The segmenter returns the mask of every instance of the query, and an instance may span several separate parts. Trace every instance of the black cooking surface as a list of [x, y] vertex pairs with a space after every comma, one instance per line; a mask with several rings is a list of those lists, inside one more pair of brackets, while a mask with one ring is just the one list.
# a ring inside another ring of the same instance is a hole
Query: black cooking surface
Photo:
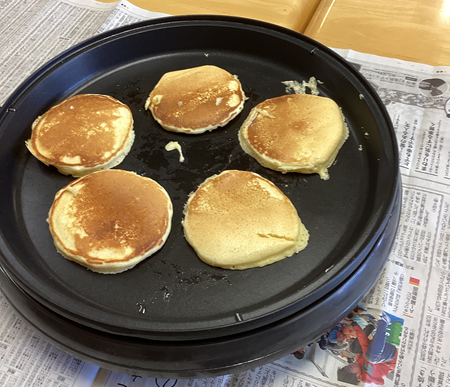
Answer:
[[204, 340], [184, 341], [170, 341], [150, 340], [107, 333], [87, 327], [65, 318], [53, 312], [24, 293], [0, 270], [0, 288], [24, 318], [53, 342], [78, 358], [118, 372], [161, 378], [204, 378], [241, 372], [263, 365], [287, 355], [309, 344], [335, 325], [353, 309], [374, 284], [385, 263], [393, 244], [400, 216], [401, 200], [401, 185], [399, 181], [396, 201], [388, 223], [371, 251], [355, 272], [327, 295], [305, 308], [273, 323], [242, 333]]
[[[383, 229], [391, 211], [398, 174], [396, 143], [389, 119], [376, 94], [356, 70], [329, 50], [298, 34], [261, 23], [229, 18], [193, 18], [179, 17], [147, 22], [105, 34], [84, 43], [65, 53], [32, 76], [8, 101], [0, 115], [0, 218], [2, 266], [28, 294], [54, 311], [83, 324], [111, 332], [165, 339], [192, 339], [224, 335], [263, 325], [291, 314], [312, 303], [341, 283], [364, 260]], [[78, 93], [94, 93], [111, 95], [129, 106], [134, 114], [136, 138], [130, 153], [117, 168], [133, 171], [158, 181], [168, 192], [174, 204], [172, 233], [161, 250], [129, 271], [114, 275], [104, 275], [92, 272], [56, 253], [46, 222], [47, 214], [56, 192], [73, 180], [36, 160], [26, 149], [24, 143], [30, 136], [33, 120], [59, 101]], [[183, 207], [189, 194], [208, 177], [228, 169], [252, 170], [274, 182], [293, 202], [310, 234], [309, 244], [305, 250], [280, 262], [262, 268], [234, 271], [211, 267], [199, 260], [184, 238], [181, 224]], [[266, 99], [286, 94], [282, 80], [308, 81], [313, 76], [318, 78], [320, 95], [333, 98], [341, 107], [350, 129], [350, 136], [339, 153], [335, 164], [329, 169], [330, 179], [324, 182], [318, 175], [282, 174], [262, 167], [240, 148], [237, 135], [240, 126], [252, 107]], [[145, 99], [164, 72], [206, 64], [217, 65], [238, 76], [248, 99], [241, 114], [225, 127], [199, 135], [187, 135], [168, 132], [161, 128], [144, 108]], [[180, 164], [178, 152], [163, 149], [169, 141], [179, 141], [186, 160]]]

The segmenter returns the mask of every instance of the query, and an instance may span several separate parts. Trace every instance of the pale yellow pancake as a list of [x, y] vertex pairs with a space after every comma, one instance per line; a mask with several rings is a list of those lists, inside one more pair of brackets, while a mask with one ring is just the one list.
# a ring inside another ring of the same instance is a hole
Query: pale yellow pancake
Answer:
[[255, 173], [236, 170], [227, 170], [206, 180], [189, 198], [185, 206], [185, 216], [183, 222], [185, 238], [195, 251], [201, 260], [210, 265], [230, 269], [240, 270], [268, 265], [297, 253], [307, 246], [309, 234], [299, 217], [296, 209], [288, 197], [270, 181]]

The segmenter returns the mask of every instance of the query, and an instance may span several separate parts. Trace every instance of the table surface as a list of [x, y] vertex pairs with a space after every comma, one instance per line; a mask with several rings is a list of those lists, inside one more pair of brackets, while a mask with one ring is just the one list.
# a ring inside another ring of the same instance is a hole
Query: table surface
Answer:
[[441, 65], [446, 66], [450, 65], [450, 0], [378, 0], [374, 1], [362, 0], [322, 0], [316, 10], [308, 25], [303, 32], [312, 38], [330, 47], [339, 48], [347, 48], [362, 52], [427, 64], [435, 66]]
[[330, 47], [339, 48], [347, 48], [362, 52], [433, 65], [450, 65], [450, 0], [379, 0], [375, 1], [363, 0], [194, 0], [187, 2], [183, 0], [174, 0], [163, 2], [159, 0], [130, 0], [133, 4], [146, 9], [173, 15], [192, 14], [214, 14], [238, 16], [256, 19], [280, 25], [302, 33]]
[[[141, 8], [156, 12], [165, 13], [171, 15], [183, 15], [204, 14], [237, 16], [250, 18], [272, 23], [300, 32], [304, 31], [319, 5], [322, 0], [188, 0], [172, 0], [168, 1], [154, 0], [130, 0], [131, 3]], [[100, 0], [104, 2], [114, 2], [118, 0]]]

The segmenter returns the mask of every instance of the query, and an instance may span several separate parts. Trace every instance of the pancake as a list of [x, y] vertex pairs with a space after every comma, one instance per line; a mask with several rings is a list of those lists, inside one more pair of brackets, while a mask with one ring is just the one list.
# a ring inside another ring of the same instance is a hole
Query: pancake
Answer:
[[332, 165], [340, 148], [348, 137], [349, 131], [339, 107], [332, 99], [308, 94], [292, 94], [266, 100], [253, 108], [241, 127], [239, 134], [240, 145], [246, 153], [253, 157], [263, 166], [283, 173], [290, 172], [295, 172], [307, 174], [317, 173], [325, 180], [329, 178], [328, 168]]
[[155, 120], [166, 130], [190, 134], [198, 134], [224, 126], [241, 112], [246, 98], [238, 79], [227, 71], [215, 66], [206, 65], [198, 67], [165, 73], [150, 94], [144, 107], [150, 110]]
[[171, 200], [164, 188], [154, 181], [131, 172], [113, 169], [91, 173], [72, 182], [57, 193], [49, 212], [48, 221], [51, 234], [58, 252], [68, 259], [99, 273], [119, 273], [129, 269], [162, 248], [170, 232], [173, 210]]
[[296, 209], [288, 197], [270, 181], [253, 172], [234, 170], [227, 170], [218, 175], [214, 175], [201, 184], [195, 192], [190, 195], [185, 206], [183, 225], [185, 238], [195, 251], [201, 260], [210, 265], [228, 269], [240, 270], [268, 265], [297, 253], [307, 246], [309, 234], [299, 217]]
[[134, 140], [133, 119], [131, 111], [128, 106], [109, 96], [94, 94], [81, 94], [69, 98], [58, 104], [36, 119], [32, 126], [32, 134], [26, 145], [30, 152], [39, 160], [45, 164], [54, 166], [63, 174], [78, 177], [97, 171], [111, 168], [121, 163], [130, 150]]

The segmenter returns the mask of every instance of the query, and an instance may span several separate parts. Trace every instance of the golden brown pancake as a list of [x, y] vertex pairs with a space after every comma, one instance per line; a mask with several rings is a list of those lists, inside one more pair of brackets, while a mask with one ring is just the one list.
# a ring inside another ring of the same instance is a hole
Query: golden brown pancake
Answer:
[[165, 73], [150, 94], [144, 107], [150, 110], [155, 120], [166, 130], [191, 134], [197, 134], [212, 130], [225, 125], [235, 117], [242, 109], [246, 98], [238, 79], [228, 72], [218, 67], [208, 65]]
[[266, 100], [253, 108], [243, 124], [239, 132], [239, 140], [244, 151], [254, 158], [263, 166], [281, 172], [296, 172], [308, 174], [318, 173], [322, 179], [329, 179], [328, 169], [334, 161], [339, 150], [349, 135], [349, 131], [339, 107], [332, 99], [308, 94], [292, 94]]
[[170, 232], [173, 209], [169, 195], [159, 184], [149, 178], [140, 176], [132, 172], [111, 169], [92, 173], [74, 181], [59, 191], [56, 195], [48, 217], [49, 226], [58, 252], [68, 259], [76, 262], [96, 272], [105, 273], [118, 273], [129, 269], [162, 248]]
[[78, 177], [95, 171], [112, 168], [120, 163], [129, 152], [134, 140], [133, 121], [132, 113], [128, 106], [109, 96], [93, 94], [81, 94], [69, 98], [58, 104], [36, 119], [32, 127], [32, 134], [26, 145], [32, 154], [46, 165], [53, 165], [63, 174]]
[[264, 266], [286, 258], [304, 249], [308, 242], [309, 234], [299, 217], [296, 209], [288, 197], [270, 181], [255, 173], [236, 170], [227, 170], [218, 175], [214, 175], [201, 184], [195, 192], [191, 194], [185, 206], [185, 217], [183, 221], [184, 233], [186, 239], [196, 252], [200, 259], [209, 265], [238, 270]]

